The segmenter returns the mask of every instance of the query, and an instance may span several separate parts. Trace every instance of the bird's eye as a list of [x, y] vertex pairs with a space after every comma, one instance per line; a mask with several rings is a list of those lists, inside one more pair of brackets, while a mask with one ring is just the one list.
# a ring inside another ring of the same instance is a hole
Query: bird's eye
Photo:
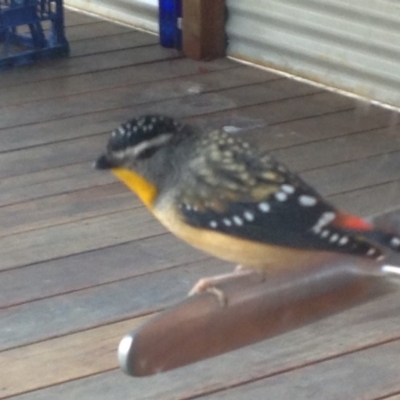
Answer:
[[154, 155], [157, 151], [160, 148], [158, 147], [152, 147], [144, 150], [138, 154], [137, 153], [136, 159], [138, 160], [142, 160], [147, 159]]

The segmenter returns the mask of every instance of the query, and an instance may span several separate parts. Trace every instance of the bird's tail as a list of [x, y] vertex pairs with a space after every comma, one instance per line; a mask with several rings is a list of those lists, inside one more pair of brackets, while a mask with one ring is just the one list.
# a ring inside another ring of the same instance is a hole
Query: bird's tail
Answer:
[[366, 238], [386, 248], [390, 249], [395, 252], [400, 252], [400, 237], [396, 235], [384, 231], [378, 230], [373, 230], [369, 231], [364, 231], [363, 234]]
[[[378, 230], [372, 230], [368, 232], [363, 232], [363, 235], [375, 243], [393, 251], [400, 254], [400, 237], [396, 235], [384, 231]], [[400, 278], [400, 266], [386, 264], [381, 266], [380, 273], [388, 277], [392, 277], [398, 279]]]

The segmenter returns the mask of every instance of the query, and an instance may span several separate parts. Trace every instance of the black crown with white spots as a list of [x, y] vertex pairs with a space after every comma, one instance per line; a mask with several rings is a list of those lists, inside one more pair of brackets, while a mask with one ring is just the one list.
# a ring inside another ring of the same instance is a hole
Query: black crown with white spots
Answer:
[[110, 151], [121, 151], [131, 146], [135, 146], [143, 141], [148, 141], [164, 133], [174, 133], [180, 130], [182, 126], [179, 122], [170, 117], [159, 115], [146, 115], [132, 119], [121, 125], [111, 133], [107, 148]]
[[160, 115], [146, 115], [132, 119], [122, 124], [112, 132], [107, 145], [106, 153], [99, 157], [95, 164], [95, 168], [100, 169], [109, 169], [121, 165], [126, 156], [129, 155], [138, 158], [139, 154], [142, 157], [150, 155], [166, 141], [162, 136], [173, 136], [177, 133], [183, 132], [184, 125], [171, 117]]

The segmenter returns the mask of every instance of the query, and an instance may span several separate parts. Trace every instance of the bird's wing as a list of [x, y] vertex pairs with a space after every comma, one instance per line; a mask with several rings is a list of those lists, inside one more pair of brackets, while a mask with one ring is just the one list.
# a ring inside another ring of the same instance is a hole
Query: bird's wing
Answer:
[[178, 203], [185, 222], [195, 227], [212, 230], [237, 237], [264, 243], [297, 248], [340, 252], [377, 258], [381, 255], [380, 249], [370, 242], [362, 233], [372, 230], [369, 224], [357, 217], [344, 214], [339, 212], [301, 179], [271, 157], [267, 155], [256, 156], [240, 144], [226, 152], [226, 158], [221, 160], [221, 152], [209, 153], [207, 157], [194, 158], [190, 165], [186, 180], [181, 186]]

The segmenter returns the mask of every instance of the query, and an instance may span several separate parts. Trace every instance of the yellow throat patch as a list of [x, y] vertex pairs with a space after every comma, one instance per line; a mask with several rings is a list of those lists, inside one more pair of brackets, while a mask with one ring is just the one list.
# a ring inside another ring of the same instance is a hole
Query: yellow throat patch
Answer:
[[113, 168], [112, 171], [115, 176], [120, 180], [131, 190], [137, 195], [148, 208], [152, 208], [153, 201], [157, 194], [157, 188], [140, 175], [130, 170], [122, 168]]

